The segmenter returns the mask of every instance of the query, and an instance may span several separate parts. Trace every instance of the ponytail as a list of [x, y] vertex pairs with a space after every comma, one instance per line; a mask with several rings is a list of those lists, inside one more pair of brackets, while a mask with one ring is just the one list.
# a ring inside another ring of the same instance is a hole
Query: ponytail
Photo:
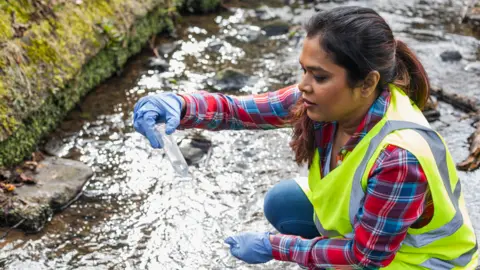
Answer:
[[393, 82], [393, 84], [403, 89], [406, 93], [415, 103], [421, 110], [424, 107], [429, 97], [430, 84], [425, 69], [417, 57], [404, 42], [396, 39], [396, 53], [395, 57], [396, 61], [396, 76]]

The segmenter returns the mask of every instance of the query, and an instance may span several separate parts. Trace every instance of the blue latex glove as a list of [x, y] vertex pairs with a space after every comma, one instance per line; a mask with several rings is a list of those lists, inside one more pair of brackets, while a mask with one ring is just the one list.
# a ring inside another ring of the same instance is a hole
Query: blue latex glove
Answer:
[[265, 263], [273, 259], [272, 250], [272, 246], [269, 239], [270, 232], [259, 233], [257, 232], [245, 232], [234, 236], [228, 237], [224, 242], [230, 245], [230, 251], [233, 256], [245, 262], [250, 264], [254, 264]]
[[135, 104], [134, 110], [133, 125], [136, 131], [147, 137], [150, 143], [153, 148], [163, 148], [163, 142], [160, 135], [156, 129], [154, 128], [156, 123], [165, 123], [165, 130], [166, 134], [172, 134], [178, 126], [180, 122], [181, 112], [183, 100], [181, 97], [173, 93], [160, 93], [162, 94], [151, 95], [143, 97]]

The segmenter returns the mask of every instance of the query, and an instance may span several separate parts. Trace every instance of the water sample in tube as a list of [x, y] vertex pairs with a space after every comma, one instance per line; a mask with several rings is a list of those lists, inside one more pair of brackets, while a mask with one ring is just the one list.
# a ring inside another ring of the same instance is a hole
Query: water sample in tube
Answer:
[[188, 165], [182, 154], [178, 145], [177, 144], [175, 139], [172, 134], [168, 135], [165, 132], [165, 124], [160, 124], [155, 126], [156, 131], [159, 133], [164, 144], [163, 148], [171, 164], [175, 171], [180, 177], [185, 178], [190, 178], [188, 169]]

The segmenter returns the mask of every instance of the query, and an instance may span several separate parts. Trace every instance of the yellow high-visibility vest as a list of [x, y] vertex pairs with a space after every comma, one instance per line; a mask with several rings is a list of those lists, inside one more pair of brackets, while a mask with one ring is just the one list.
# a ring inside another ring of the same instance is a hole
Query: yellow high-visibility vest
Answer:
[[382, 120], [373, 127], [351, 152], [346, 155], [342, 163], [322, 179], [318, 150], [309, 169], [308, 183], [299, 183], [314, 207], [314, 221], [320, 233], [325, 236], [332, 237], [353, 238], [353, 226], [354, 218], [362, 204], [366, 189], [369, 173], [380, 153], [388, 144], [395, 145], [409, 151], [417, 158], [426, 175], [434, 206], [434, 213], [432, 219], [426, 226], [417, 229], [409, 228], [406, 237], [392, 262], [384, 269], [475, 269], [478, 260], [477, 243], [474, 231], [467, 212], [455, 164], [441, 136], [432, 129], [420, 110], [400, 88], [390, 84], [391, 100], [388, 110]]

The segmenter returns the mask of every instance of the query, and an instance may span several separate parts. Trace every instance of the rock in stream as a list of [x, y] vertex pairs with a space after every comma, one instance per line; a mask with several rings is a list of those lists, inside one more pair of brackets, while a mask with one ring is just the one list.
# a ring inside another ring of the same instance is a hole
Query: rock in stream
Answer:
[[10, 197], [11, 203], [6, 212], [2, 210], [2, 217], [0, 217], [2, 225], [12, 226], [22, 221], [19, 227], [27, 231], [34, 232], [41, 230], [46, 223], [50, 220], [54, 212], [69, 204], [73, 200], [75, 199], [88, 179], [93, 175], [92, 169], [81, 162], [53, 157], [49, 157], [42, 161], [38, 166], [35, 174], [27, 172], [24, 174], [37, 180], [35, 185], [24, 185], [15, 189], [16, 196]]

